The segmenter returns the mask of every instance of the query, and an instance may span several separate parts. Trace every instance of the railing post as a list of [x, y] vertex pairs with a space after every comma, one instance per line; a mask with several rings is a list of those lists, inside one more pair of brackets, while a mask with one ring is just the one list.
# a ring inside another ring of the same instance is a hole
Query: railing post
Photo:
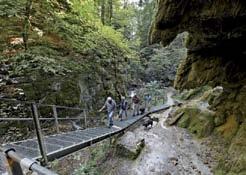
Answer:
[[85, 108], [83, 111], [84, 113], [84, 120], [85, 128], [87, 128], [87, 116]]
[[[8, 171], [9, 175], [19, 175], [30, 174], [49, 175], [58, 175], [58, 174], [53, 172], [46, 168], [41, 166], [34, 160], [24, 157], [18, 155], [15, 151], [16, 150], [12, 148], [5, 150], [4, 149], [0, 147], [0, 151], [5, 153], [6, 160], [8, 165]], [[26, 172], [27, 171], [29, 172]]]
[[7, 170], [8, 170], [8, 174], [11, 175], [24, 175], [21, 167], [20, 164], [12, 159], [6, 154], [6, 161], [8, 165]]
[[44, 165], [47, 165], [48, 161], [45, 147], [44, 140], [42, 134], [41, 126], [40, 125], [38, 111], [36, 103], [32, 103], [32, 110], [34, 122], [37, 138], [39, 146], [40, 152], [42, 156], [43, 160], [42, 160]]
[[55, 124], [57, 133], [59, 133], [59, 125], [58, 120], [57, 109], [55, 105], [52, 106], [53, 114], [53, 115], [55, 119]]

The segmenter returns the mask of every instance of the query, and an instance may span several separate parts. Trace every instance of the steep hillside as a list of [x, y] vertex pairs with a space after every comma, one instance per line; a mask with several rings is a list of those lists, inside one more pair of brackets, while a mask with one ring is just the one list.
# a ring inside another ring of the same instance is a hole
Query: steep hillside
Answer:
[[[133, 56], [134, 52], [128, 47], [128, 43], [120, 32], [116, 31], [112, 26], [102, 24], [93, 0], [79, 1], [81, 0], [51, 0], [47, 1], [27, 0], [0, 0], [0, 7], [0, 98], [12, 98], [25, 101], [34, 101], [45, 104], [54, 104], [68, 106], [77, 106], [88, 109], [90, 116], [95, 116], [94, 109], [98, 109], [104, 101], [107, 95], [113, 95], [116, 99], [119, 94], [125, 93], [125, 74], [123, 68]], [[31, 122], [4, 122], [0, 121], [0, 133], [1, 137], [0, 142], [5, 141], [15, 140], [15, 136], [9, 137], [7, 133], [12, 134], [21, 128], [20, 136], [17, 133], [18, 139], [22, 139], [24, 135], [28, 137], [30, 127], [33, 126]], [[0, 117], [30, 117], [30, 111], [27, 105], [8, 103], [0, 100]], [[49, 116], [53, 113], [51, 108], [40, 108], [40, 115], [45, 116]], [[61, 111], [57, 111], [59, 116], [70, 115], [76, 115], [68, 111]]]
[[[19, 0], [15, 1], [3, 0], [0, 4], [1, 17], [0, 22], [1, 33], [0, 50], [0, 60], [1, 96], [8, 97], [16, 97], [28, 100], [42, 100], [43, 103], [54, 103], [74, 106], [79, 104], [82, 99], [81, 94], [96, 97], [111, 93], [118, 94], [120, 90], [119, 89], [124, 83], [122, 76], [122, 71], [119, 71], [120, 67], [126, 64], [132, 53], [122, 35], [111, 27], [102, 25], [95, 13], [91, 1], [86, 1], [82, 2], [78, 0], [67, 1], [63, 0], [40, 1], [30, 0]], [[19, 93], [17, 87], [23, 91], [22, 98], [18, 96]]]

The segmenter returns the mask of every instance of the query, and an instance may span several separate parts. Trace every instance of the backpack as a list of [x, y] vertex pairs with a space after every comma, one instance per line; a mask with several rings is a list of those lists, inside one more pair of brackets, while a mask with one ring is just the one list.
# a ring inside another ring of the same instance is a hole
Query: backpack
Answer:
[[125, 100], [121, 102], [121, 108], [124, 110], [128, 109], [127, 108], [127, 104], [128, 104], [126, 100]]
[[137, 96], [134, 96], [132, 100], [133, 100], [133, 103], [137, 104], [141, 101], [140, 100]]

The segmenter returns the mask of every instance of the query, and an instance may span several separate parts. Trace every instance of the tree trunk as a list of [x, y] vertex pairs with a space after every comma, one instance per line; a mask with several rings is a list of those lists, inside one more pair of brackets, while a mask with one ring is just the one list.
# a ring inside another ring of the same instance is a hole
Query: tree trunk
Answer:
[[105, 23], [105, 0], [101, 0], [101, 21], [104, 26]]
[[32, 5], [32, 0], [27, 0], [26, 4], [25, 15], [23, 27], [23, 32], [22, 34], [23, 40], [25, 51], [27, 51], [28, 47], [28, 34], [30, 26], [30, 19], [29, 21]]
[[126, 9], [128, 5], [128, 0], [124, 0], [123, 3], [123, 9]]
[[108, 22], [110, 26], [112, 22], [113, 12], [113, 0], [109, 0], [108, 4], [109, 6], [109, 11]]

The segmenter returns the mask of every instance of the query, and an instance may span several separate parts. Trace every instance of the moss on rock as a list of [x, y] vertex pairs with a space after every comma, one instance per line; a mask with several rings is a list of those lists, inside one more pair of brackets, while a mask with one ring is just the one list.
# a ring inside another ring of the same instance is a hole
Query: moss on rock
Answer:
[[177, 111], [177, 114], [182, 113], [184, 113], [181, 118], [178, 122], [178, 126], [181, 127], [186, 128], [191, 132], [195, 134], [198, 138], [209, 136], [212, 132], [214, 128], [214, 113], [208, 110], [204, 110], [200, 109], [197, 105], [193, 104], [192, 106], [185, 106], [181, 108]]
[[204, 93], [212, 89], [211, 88], [210, 86], [202, 86], [194, 89], [185, 90], [176, 98], [178, 98], [182, 100], [190, 100], [200, 98], [204, 95]]
[[235, 134], [238, 128], [238, 124], [236, 120], [235, 116], [231, 115], [232, 116], [229, 116], [224, 124], [216, 128], [217, 133], [218, 132], [224, 137], [229, 139], [233, 137]]
[[145, 145], [145, 140], [143, 139], [137, 139], [134, 133], [130, 132], [128, 132], [123, 136], [125, 137], [120, 138], [116, 145], [116, 154], [120, 155], [119, 156], [127, 158], [132, 160], [136, 159], [141, 152]]
[[[246, 174], [246, 123], [242, 123], [238, 128], [239, 128], [235, 136], [231, 141], [231, 143], [228, 149], [227, 154], [226, 156], [222, 157], [217, 168], [215, 172], [216, 175], [220, 175], [224, 174], [231, 175], [242, 175]], [[229, 119], [229, 121], [233, 119]]]

